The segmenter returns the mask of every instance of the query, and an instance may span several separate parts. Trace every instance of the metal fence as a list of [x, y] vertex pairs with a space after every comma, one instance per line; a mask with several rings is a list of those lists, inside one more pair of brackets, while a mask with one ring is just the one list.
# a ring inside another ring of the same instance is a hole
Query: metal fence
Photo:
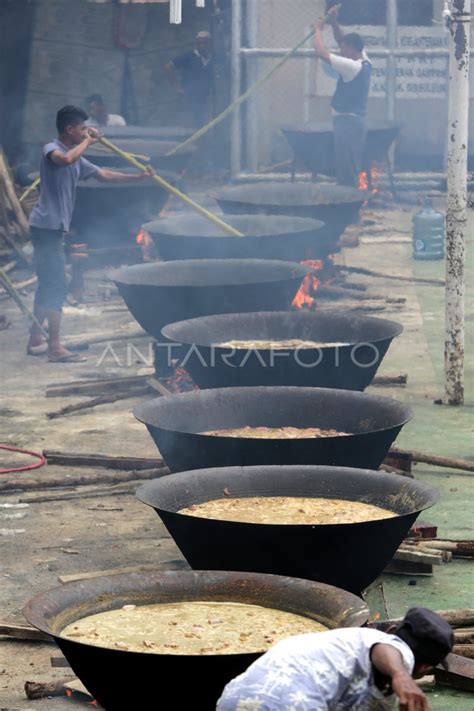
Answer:
[[[395, 119], [398, 102], [406, 102], [403, 107], [412, 105], [416, 115], [417, 105], [430, 107], [428, 112], [439, 136], [433, 139], [433, 144], [439, 146], [445, 131], [449, 67], [448, 63], [447, 34], [441, 20], [441, 2], [435, 0], [436, 17], [423, 27], [398, 26], [398, 0], [387, 0], [386, 26], [353, 27], [363, 34], [374, 69], [370, 102], [378, 118]], [[291, 154], [280, 131], [280, 125], [326, 120], [330, 117], [330, 97], [335, 84], [315, 57], [311, 43], [297, 51], [282, 69], [234, 114], [231, 132], [231, 169], [234, 178], [266, 175], [273, 165], [281, 165]], [[275, 62], [308, 33], [316, 18], [325, 15], [325, 0], [232, 0], [232, 97], [236, 97], [245, 90]], [[329, 28], [325, 37], [329, 46], [335, 47]], [[431, 109], [438, 101], [440, 109], [436, 112]], [[426, 134], [429, 130], [421, 125], [418, 129]]]

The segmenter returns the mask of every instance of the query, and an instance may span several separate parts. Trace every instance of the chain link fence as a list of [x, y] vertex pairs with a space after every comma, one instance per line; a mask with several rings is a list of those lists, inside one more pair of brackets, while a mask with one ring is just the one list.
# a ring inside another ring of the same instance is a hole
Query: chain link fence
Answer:
[[[442, 0], [423, 0], [414, 16], [412, 5], [404, 0], [359, 0], [349, 3], [351, 13], [341, 14], [341, 22], [355, 22], [361, 16], [367, 24], [344, 25], [350, 31], [359, 32], [364, 38], [369, 56], [374, 64], [368, 116], [374, 120], [400, 120], [404, 125], [399, 150], [408, 169], [424, 162], [425, 169], [442, 169], [446, 139], [448, 68], [447, 33], [441, 20]], [[233, 174], [289, 171], [293, 155], [281, 131], [283, 125], [317, 122], [329, 123], [331, 119], [330, 101], [335, 88], [335, 79], [322, 61], [316, 58], [310, 42], [285, 64], [241, 109], [234, 123], [233, 142], [239, 144], [239, 150], [234, 151]], [[240, 93], [245, 90], [309, 32], [316, 19], [325, 15], [327, 0], [234, 0], [234, 13], [237, 5], [242, 20], [239, 48], [234, 44], [234, 68], [239, 61]], [[336, 44], [329, 27], [323, 32], [328, 49], [336, 49]], [[395, 9], [395, 24], [390, 18], [390, 8]], [[377, 11], [371, 12], [370, 3], [375, 3]]]

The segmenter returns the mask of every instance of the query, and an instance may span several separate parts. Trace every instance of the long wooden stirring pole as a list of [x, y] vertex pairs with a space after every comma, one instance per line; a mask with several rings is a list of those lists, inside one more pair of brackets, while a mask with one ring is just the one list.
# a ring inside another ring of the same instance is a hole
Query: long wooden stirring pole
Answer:
[[27, 196], [37, 188], [40, 184], [40, 177], [37, 177], [25, 190], [19, 198], [19, 202], [22, 203]]
[[[195, 142], [209, 131], [220, 123], [244, 102], [249, 98], [251, 94], [259, 88], [277, 72], [289, 59], [315, 35], [315, 29], [313, 29], [301, 40], [243, 93], [239, 96], [225, 109], [208, 123], [203, 126], [185, 140], [176, 146], [165, 155], [170, 156], [175, 154], [185, 147]], [[332, 12], [339, 11], [343, 3], [333, 6]], [[323, 18], [323, 22], [327, 22], [331, 14], [330, 12]]]
[[[151, 178], [159, 185], [173, 195], [181, 200], [205, 218], [209, 220], [232, 236], [241, 237], [245, 236], [241, 232], [232, 227], [217, 216], [194, 201], [189, 197], [176, 188], [160, 176], [155, 174]], [[129, 154], [123, 151], [105, 137], [102, 137], [98, 140], [111, 151], [120, 156], [131, 165], [141, 171], [145, 170], [146, 166], [139, 162]]]
[[0, 281], [3, 285], [10, 296], [16, 303], [23, 312], [36, 326], [45, 338], [48, 339], [49, 337], [47, 332], [39, 322], [33, 312], [29, 308], [25, 301], [17, 291], [5, 272], [0, 267]]

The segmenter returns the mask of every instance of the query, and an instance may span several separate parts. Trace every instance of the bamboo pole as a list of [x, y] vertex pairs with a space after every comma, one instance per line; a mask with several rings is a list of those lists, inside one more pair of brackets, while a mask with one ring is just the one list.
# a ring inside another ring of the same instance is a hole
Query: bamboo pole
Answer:
[[26, 198], [31, 193], [40, 186], [40, 177], [37, 177], [26, 189], [22, 194], [19, 199], [19, 203], [22, 203]]
[[12, 211], [15, 217], [19, 235], [23, 238], [27, 237], [29, 230], [28, 222], [25, 214], [18, 200], [8, 166], [3, 150], [0, 150], [0, 176], [4, 189], [6, 198], [10, 205]]
[[445, 315], [446, 334], [445, 343], [445, 395], [447, 404], [455, 406], [462, 405], [464, 401], [464, 352], [465, 330], [465, 239], [467, 228], [467, 167], [468, 145], [469, 80], [470, 44], [470, 22], [471, 0], [454, 0], [448, 18], [450, 61], [448, 139], [448, 198], [446, 220], [446, 282]]
[[0, 267], [0, 279], [9, 295], [16, 303], [25, 315], [31, 320], [46, 339], [49, 338], [48, 334], [39, 322], [33, 312], [31, 312], [25, 301], [16, 290], [6, 273]]
[[[243, 238], [243, 234], [225, 222], [216, 215], [194, 201], [188, 196], [180, 191], [159, 175], [155, 175], [150, 176], [157, 184], [182, 201], [201, 215], [212, 222], [230, 235]], [[110, 150], [121, 157], [131, 165], [141, 171], [145, 171], [146, 167], [129, 154], [123, 151], [105, 137], [101, 137], [99, 141]]]
[[[199, 129], [183, 142], [179, 144], [167, 153], [167, 157], [173, 155], [183, 148], [196, 141], [220, 123], [231, 114], [271, 77], [302, 47], [314, 36], [315, 32], [313, 27], [310, 32], [300, 41], [243, 93], [234, 100], [226, 109], [204, 126]], [[329, 15], [325, 15], [324, 21], [327, 21]], [[342, 4], [341, 2], [337, 7], [339, 8]]]

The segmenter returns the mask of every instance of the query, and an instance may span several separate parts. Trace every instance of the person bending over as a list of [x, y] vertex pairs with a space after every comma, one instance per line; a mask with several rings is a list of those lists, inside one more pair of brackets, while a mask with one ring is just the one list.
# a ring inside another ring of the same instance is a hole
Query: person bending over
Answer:
[[425, 696], [414, 680], [430, 672], [432, 668], [443, 661], [452, 648], [454, 640], [453, 632], [449, 624], [435, 613], [425, 608], [416, 607], [409, 610], [400, 625], [393, 628], [393, 634], [366, 628], [340, 629], [294, 636], [278, 643], [256, 661], [242, 674], [228, 684], [217, 704], [217, 711], [379, 711], [392, 708], [397, 696], [400, 711], [428, 711], [428, 704]]

